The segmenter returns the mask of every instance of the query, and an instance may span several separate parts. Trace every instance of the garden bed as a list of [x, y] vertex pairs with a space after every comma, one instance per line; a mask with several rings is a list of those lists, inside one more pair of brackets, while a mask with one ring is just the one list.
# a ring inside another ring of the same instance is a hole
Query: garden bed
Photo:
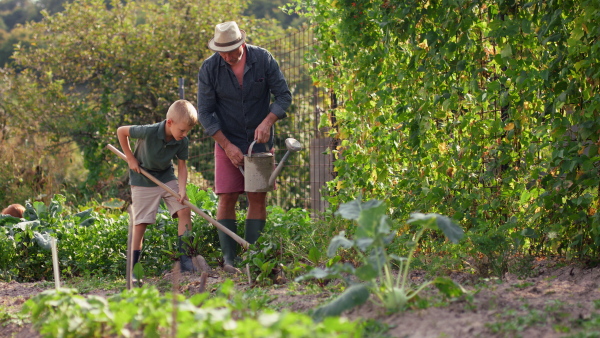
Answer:
[[[495, 278], [482, 279], [468, 273], [456, 272], [450, 276], [465, 288], [467, 295], [453, 300], [445, 300], [432, 288], [421, 295], [421, 301], [409, 310], [395, 313], [387, 313], [371, 301], [342, 314], [352, 320], [370, 320], [368, 328], [373, 333], [384, 333], [392, 337], [463, 337], [486, 336], [561, 337], [596, 332], [600, 321], [600, 291], [598, 283], [600, 279], [600, 267], [593, 268], [547, 260], [539, 260], [533, 263], [529, 278], [520, 278], [513, 274], [506, 274], [502, 280]], [[307, 312], [330, 299], [334, 294], [335, 286], [319, 287], [314, 283], [290, 283], [265, 287], [251, 288], [245, 276], [238, 276], [233, 279], [240, 292], [263, 291], [268, 299], [268, 306], [281, 311], [285, 309], [298, 312]], [[14, 313], [20, 309], [25, 300], [47, 289], [53, 288], [55, 284], [48, 282], [29, 283], [1, 282], [0, 287], [0, 306]], [[15, 319], [5, 320], [0, 329], [0, 337], [35, 337], [29, 324], [20, 325]], [[180, 291], [189, 296], [199, 291], [199, 276], [184, 274], [181, 279]], [[228, 276], [217, 271], [207, 280], [206, 291], [213, 292]], [[170, 274], [146, 281], [169, 292]], [[106, 295], [120, 292], [121, 289], [107, 290], [103, 286], [96, 289], [87, 289], [85, 294]], [[421, 283], [425, 278], [425, 272], [416, 270], [409, 275], [414, 282]]]

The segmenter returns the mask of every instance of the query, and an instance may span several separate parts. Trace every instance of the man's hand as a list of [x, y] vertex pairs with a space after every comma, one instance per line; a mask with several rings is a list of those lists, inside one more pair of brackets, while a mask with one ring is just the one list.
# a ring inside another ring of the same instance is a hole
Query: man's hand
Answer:
[[244, 162], [244, 157], [240, 149], [236, 146], [231, 143], [230, 142], [226, 148], [224, 148], [224, 149], [228, 157], [231, 161], [234, 166], [238, 167], [243, 166]]
[[270, 138], [271, 128], [278, 118], [275, 114], [269, 113], [267, 116], [255, 130], [254, 139], [259, 143], [267, 143]]

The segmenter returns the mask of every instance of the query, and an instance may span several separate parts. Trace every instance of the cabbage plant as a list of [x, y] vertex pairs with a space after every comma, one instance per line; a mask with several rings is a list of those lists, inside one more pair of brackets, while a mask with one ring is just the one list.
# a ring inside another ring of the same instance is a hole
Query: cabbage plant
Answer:
[[[395, 311], [404, 309], [413, 298], [429, 285], [434, 284], [445, 296], [458, 296], [463, 292], [461, 287], [448, 278], [442, 277], [415, 286], [408, 278], [412, 259], [422, 236], [427, 230], [442, 231], [450, 241], [456, 244], [463, 237], [464, 232], [456, 223], [446, 216], [435, 214], [413, 213], [407, 223], [415, 225], [419, 228], [408, 245], [410, 248], [407, 257], [401, 257], [387, 251], [398, 232], [392, 229], [392, 222], [386, 214], [386, 204], [377, 200], [371, 200], [363, 203], [359, 199], [348, 203], [342, 204], [337, 212], [343, 218], [355, 221], [357, 225], [353, 238], [348, 238], [343, 230], [331, 240], [327, 254], [336, 262], [327, 268], [315, 268], [305, 275], [296, 279], [299, 281], [314, 278], [320, 279], [329, 278], [343, 278], [351, 286], [334, 301], [317, 309], [313, 314], [316, 319], [339, 314], [345, 310], [363, 303], [373, 294], [375, 302], [388, 310]], [[343, 263], [335, 258], [340, 247], [347, 250], [354, 249], [360, 259], [360, 264], [356, 267], [347, 262]], [[398, 272], [394, 275], [395, 266], [399, 267]], [[354, 276], [353, 280], [347, 276]]]

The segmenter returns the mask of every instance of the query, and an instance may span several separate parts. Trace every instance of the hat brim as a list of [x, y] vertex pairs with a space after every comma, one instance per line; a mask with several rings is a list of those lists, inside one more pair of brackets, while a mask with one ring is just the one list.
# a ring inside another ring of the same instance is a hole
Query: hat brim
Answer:
[[223, 47], [217, 46], [215, 45], [214, 38], [209, 41], [208, 44], [208, 48], [216, 52], [229, 52], [237, 49], [244, 43], [246, 38], [246, 34], [245, 31], [240, 29], [241, 34], [242, 36], [240, 41], [233, 45]]

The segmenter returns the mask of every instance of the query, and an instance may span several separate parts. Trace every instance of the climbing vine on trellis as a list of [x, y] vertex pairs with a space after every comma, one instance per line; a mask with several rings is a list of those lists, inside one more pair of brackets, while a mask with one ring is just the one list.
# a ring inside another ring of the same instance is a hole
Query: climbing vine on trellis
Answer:
[[497, 246], [504, 250], [525, 248], [533, 252], [586, 255], [597, 252], [600, 244], [598, 153], [600, 121], [599, 64], [600, 9], [595, 1], [496, 1], [298, 0], [293, 9], [311, 19], [319, 42], [309, 59], [315, 64], [313, 76], [316, 84], [336, 93], [342, 105], [330, 112], [331, 118], [323, 118], [322, 125], [330, 128], [331, 136], [340, 140], [339, 147], [331, 150], [336, 157], [336, 179], [330, 183], [330, 203], [346, 202], [360, 193], [369, 198], [390, 198], [392, 205], [404, 206], [392, 212], [399, 217], [415, 210], [451, 215], [467, 227], [473, 243], [483, 243], [478, 250], [491, 255]]

